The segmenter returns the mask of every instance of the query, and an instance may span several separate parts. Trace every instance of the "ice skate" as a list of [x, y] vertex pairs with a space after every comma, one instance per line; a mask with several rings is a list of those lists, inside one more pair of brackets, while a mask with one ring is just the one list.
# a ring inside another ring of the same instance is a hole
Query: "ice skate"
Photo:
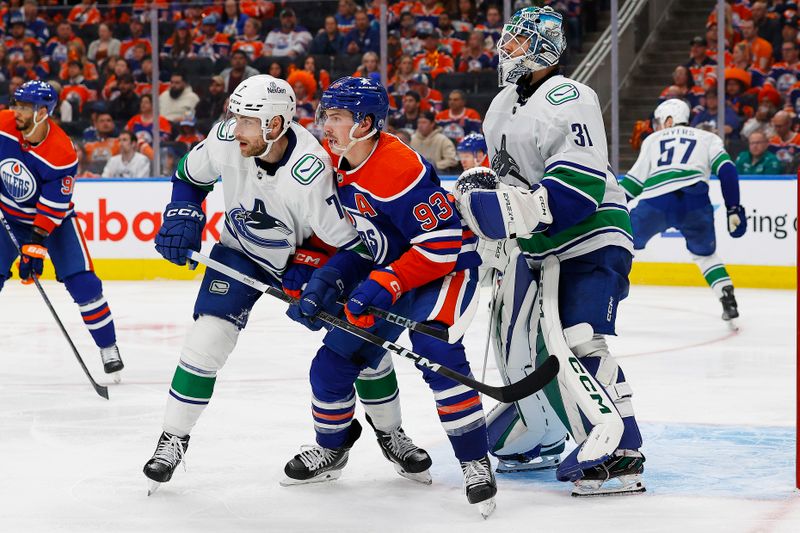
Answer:
[[[393, 464], [396, 471], [403, 477], [429, 486], [433, 482], [429, 471], [432, 461], [428, 453], [414, 444], [401, 427], [389, 432], [384, 432], [373, 427], [379, 445], [385, 457]], [[367, 417], [368, 422], [373, 425], [371, 419]]]
[[532, 471], [547, 470], [557, 468], [561, 462], [561, 458], [560, 454], [550, 455], [542, 455], [531, 458], [523, 454], [517, 454], [517, 455], [497, 457], [498, 463], [495, 471], [498, 473], [510, 473]]
[[477, 504], [480, 512], [484, 519], [488, 518], [492, 514], [496, 507], [494, 496], [497, 492], [496, 482], [488, 456], [485, 456], [478, 460], [462, 462], [461, 466], [464, 477], [464, 490], [470, 504]]
[[148, 496], [156, 492], [161, 483], [168, 482], [171, 478], [178, 465], [184, 462], [184, 454], [188, 448], [189, 436], [181, 437], [164, 432], [160, 436], [155, 452], [152, 457], [145, 465], [143, 469], [144, 473], [150, 481], [148, 492]]
[[579, 497], [621, 495], [642, 493], [646, 490], [642, 480], [644, 457], [640, 452], [629, 450], [618, 450], [604, 463], [586, 470], [582, 479], [575, 482], [575, 486], [572, 492], [572, 496]]
[[734, 294], [734, 290], [733, 286], [726, 286], [722, 288], [723, 295], [720, 299], [723, 309], [722, 318], [728, 325], [733, 331], [738, 331], [738, 325], [734, 319], [739, 318], [738, 307]]
[[279, 483], [283, 486], [288, 486], [331, 481], [339, 478], [348, 461], [349, 451], [353, 444], [360, 436], [362, 428], [359, 422], [354, 419], [350, 425], [348, 438], [344, 445], [337, 449], [331, 449], [316, 445], [301, 447], [301, 452], [286, 464], [284, 471], [287, 477]]
[[104, 372], [111, 375], [115, 383], [119, 383], [121, 381], [121, 377], [119, 373], [124, 367], [117, 345], [116, 344], [111, 346], [99, 349], [104, 368]]

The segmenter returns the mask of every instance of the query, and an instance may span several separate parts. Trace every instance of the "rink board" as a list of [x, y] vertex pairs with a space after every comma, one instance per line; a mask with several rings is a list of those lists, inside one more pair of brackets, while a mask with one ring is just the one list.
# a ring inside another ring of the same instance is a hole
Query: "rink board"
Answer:
[[[74, 201], [96, 269], [103, 279], [116, 280], [173, 279], [193, 279], [203, 271], [189, 271], [166, 262], [155, 252], [152, 241], [160, 225], [161, 214], [170, 197], [171, 185], [168, 179], [81, 179], [75, 188]], [[711, 183], [711, 196], [714, 207], [717, 239], [717, 252], [726, 264], [735, 283], [740, 287], [796, 288], [797, 196], [797, 179], [793, 176], [748, 176], [741, 179], [741, 195], [748, 217], [748, 231], [741, 239], [732, 239], [727, 235], [725, 211], [717, 181]], [[646, 250], [638, 253], [631, 277], [634, 283], [661, 285], [703, 285], [704, 281], [685, 248], [685, 243], [679, 232], [672, 230], [655, 237], [649, 242]], [[219, 184], [204, 204], [208, 221], [203, 234], [204, 252], [217, 240], [224, 224], [222, 195]], [[442, 179], [446, 188], [452, 188], [454, 177], [450, 176]]]

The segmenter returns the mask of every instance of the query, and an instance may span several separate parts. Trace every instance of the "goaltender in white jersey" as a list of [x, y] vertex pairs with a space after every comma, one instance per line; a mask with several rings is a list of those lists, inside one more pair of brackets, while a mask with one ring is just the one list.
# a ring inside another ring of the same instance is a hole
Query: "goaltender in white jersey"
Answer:
[[[338, 202], [330, 157], [308, 131], [292, 121], [296, 108], [296, 96], [287, 82], [264, 74], [248, 78], [233, 91], [228, 105], [232, 118], [214, 125], [208, 137], [180, 160], [173, 179], [172, 197], [164, 212], [163, 223], [155, 240], [157, 251], [169, 261], [186, 265], [188, 250], [199, 250], [205, 219], [201, 204], [221, 175], [225, 207], [225, 223], [220, 240], [211, 250], [211, 258], [253, 278], [297, 296], [317, 267], [347, 260], [347, 254], [361, 254], [371, 262], [371, 257]], [[162, 483], [168, 481], [187, 450], [190, 432], [211, 399], [217, 374], [234, 348], [240, 331], [245, 327], [251, 310], [262, 293], [221, 273], [207, 269], [194, 306], [195, 323], [187, 334], [169, 392], [161, 434], [154, 454], [144, 467], [144, 473], [151, 481], [150, 494]], [[403, 432], [396, 380], [390, 357], [385, 355], [376, 369], [366, 368], [359, 376], [373, 385], [361, 397], [387, 459], [395, 463], [414, 453], [430, 461], [424, 450], [419, 450]]]

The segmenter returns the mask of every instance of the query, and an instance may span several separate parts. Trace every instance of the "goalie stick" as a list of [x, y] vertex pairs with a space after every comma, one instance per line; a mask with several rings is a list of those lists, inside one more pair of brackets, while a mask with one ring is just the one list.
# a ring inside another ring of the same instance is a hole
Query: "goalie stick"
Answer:
[[[346, 331], [370, 343], [381, 347], [393, 353], [411, 360], [417, 364], [504, 403], [512, 403], [537, 392], [550, 382], [559, 373], [559, 363], [556, 357], [550, 356], [530, 374], [518, 382], [505, 386], [497, 387], [486, 384], [464, 375], [447, 367], [431, 361], [401, 346], [360, 328], [343, 319], [322, 311], [315, 316], [326, 323]], [[288, 304], [295, 304], [298, 300], [280, 290], [250, 277], [211, 258], [194, 251], [189, 251], [188, 257], [257, 290], [277, 298]]]
[[[78, 351], [41, 285], [37, 276], [32, 274], [33, 280], [41, 296], [71, 348], [72, 351], [78, 362], [97, 394], [106, 399], [109, 399], [108, 388], [98, 384], [91, 375]], [[14, 235], [11, 227], [0, 210], [0, 220], [20, 256], [22, 255], [20, 244]]]

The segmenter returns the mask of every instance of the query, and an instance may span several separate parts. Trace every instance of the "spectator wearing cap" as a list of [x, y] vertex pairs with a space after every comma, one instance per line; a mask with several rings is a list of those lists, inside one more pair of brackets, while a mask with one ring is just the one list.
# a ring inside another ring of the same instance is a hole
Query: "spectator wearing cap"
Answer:
[[787, 10], [784, 13], [783, 22], [781, 30], [781, 42], [796, 42], [800, 43], [800, 14], [796, 10], [793, 14]]
[[284, 8], [280, 14], [280, 27], [273, 30], [268, 34], [265, 43], [263, 54], [267, 56], [288, 57], [293, 58], [307, 54], [312, 38], [310, 33], [304, 28], [298, 25], [296, 16], [294, 10], [290, 8]]
[[38, 5], [37, 0], [24, 0], [22, 8], [22, 12], [24, 19], [26, 36], [34, 38], [38, 41], [40, 47], [43, 47], [50, 37], [50, 32], [46, 21], [39, 16]]
[[700, 104], [701, 99], [705, 92], [702, 87], [696, 86], [688, 68], [684, 66], [677, 66], [674, 70], [672, 75], [673, 85], [666, 87], [659, 96], [659, 101], [664, 101], [670, 98], [678, 98], [687, 102], [692, 109]]
[[415, 70], [428, 75], [434, 79], [440, 74], [445, 73], [454, 72], [455, 68], [455, 64], [453, 58], [447, 54], [445, 50], [440, 47], [438, 29], [427, 26], [423, 29], [418, 27], [418, 34], [422, 41], [423, 51], [415, 57]]
[[733, 108], [742, 120], [752, 117], [755, 111], [754, 109], [757, 104], [757, 96], [748, 92], [751, 86], [751, 75], [746, 71], [737, 67], [725, 68], [725, 91], [727, 104]]
[[769, 41], [763, 38], [758, 36], [752, 20], [743, 20], [740, 24], [740, 29], [742, 33], [742, 40], [750, 44], [755, 66], [763, 71], [768, 71], [772, 62], [773, 48]]
[[417, 129], [411, 138], [411, 142], [410, 146], [429, 162], [435, 166], [437, 170], [442, 171], [456, 167], [457, 163], [455, 147], [452, 141], [443, 134], [440, 127], [436, 125], [434, 113], [428, 111], [421, 112], [417, 120]]
[[98, 25], [98, 38], [90, 43], [87, 54], [89, 60], [96, 63], [105, 59], [111, 56], [118, 56], [120, 53], [121, 42], [113, 36], [108, 24], [102, 23]]
[[452, 23], [451, 15], [446, 12], [441, 12], [438, 18], [438, 27], [440, 34], [439, 43], [449, 55], [454, 58], [460, 55], [465, 45], [464, 33], [457, 32]]
[[205, 119], [216, 120], [221, 117], [224, 111], [225, 103], [227, 96], [225, 89], [225, 84], [224, 79], [218, 75], [212, 77], [205, 95], [201, 99], [196, 109], [196, 117], [200, 119]]
[[[705, 96], [705, 104], [699, 108], [699, 113], [691, 120], [691, 126], [710, 131], [717, 131], [717, 116], [718, 102], [716, 86], [711, 86], [707, 88]], [[724, 128], [726, 136], [734, 139], [738, 139], [741, 122], [735, 110], [726, 104], [725, 107], [725, 126]]]
[[191, 149], [196, 144], [202, 141], [206, 137], [197, 131], [197, 125], [195, 117], [193, 114], [188, 114], [182, 118], [179, 124], [179, 130], [180, 134], [176, 137], [175, 141], [186, 145], [187, 149]]
[[296, 98], [296, 111], [295, 120], [302, 126], [307, 127], [310, 123], [314, 121], [315, 113], [315, 104], [314, 99], [317, 85], [316, 81], [311, 73], [301, 70], [294, 70], [287, 78], [287, 82], [293, 88]]
[[131, 20], [129, 25], [130, 37], [122, 41], [120, 48], [120, 55], [127, 59], [132, 58], [133, 54], [133, 47], [139, 44], [144, 44], [147, 55], [152, 55], [152, 47], [149, 39], [144, 37], [144, 26], [142, 20], [137, 17], [133, 17]]
[[800, 160], [800, 133], [792, 131], [792, 115], [785, 111], [778, 111], [772, 119], [772, 125], [776, 134], [769, 139], [769, 150], [774, 153], [783, 166], [785, 172], [790, 172], [794, 173]]
[[[706, 52], [707, 55], [716, 61], [717, 56], [718, 58], [717, 26], [716, 22], [707, 24], [705, 38], [708, 44]], [[726, 66], [730, 66], [733, 57], [727, 48], [727, 40], [723, 45], [723, 52]]]
[[768, 175], [781, 174], [783, 171], [781, 163], [773, 153], [768, 150], [769, 142], [767, 137], [762, 131], [754, 131], [748, 138], [748, 149], [740, 152], [736, 160], [736, 166], [739, 174], [752, 175]]
[[212, 61], [216, 61], [221, 58], [228, 56], [230, 48], [230, 42], [228, 36], [217, 31], [218, 18], [216, 14], [212, 14], [205, 17], [202, 22], [200, 34], [194, 39], [192, 52], [195, 57], [202, 58], [206, 58]]
[[371, 25], [366, 11], [360, 8], [355, 14], [355, 19], [354, 28], [347, 33], [344, 38], [342, 52], [351, 55], [363, 54], [369, 51], [377, 53], [380, 48], [380, 38], [378, 29]]
[[421, 110], [425, 111], [430, 110], [436, 113], [442, 109], [443, 97], [440, 91], [430, 88], [429, 83], [429, 79], [425, 74], [417, 73], [408, 82], [410, 90], [415, 91], [420, 97]]
[[122, 121], [126, 122], [139, 112], [139, 97], [135, 92], [135, 86], [133, 77], [127, 73], [120, 76], [117, 82], [117, 90], [115, 94], [109, 102], [109, 109], [115, 121]]
[[118, 141], [119, 145], [119, 153], [111, 157], [105, 165], [102, 171], [102, 177], [107, 178], [137, 178], [148, 177], [152, 174], [151, 169], [150, 160], [145, 156], [137, 151], [137, 143], [134, 134], [126, 130], [120, 133]]
[[466, 96], [464, 92], [460, 90], [452, 90], [448, 96], [448, 108], [436, 114], [435, 119], [437, 125], [445, 136], [457, 143], [465, 136], [472, 133], [481, 133], [481, 116], [476, 110], [466, 107]]
[[767, 82], [776, 88], [779, 93], [784, 97], [786, 97], [794, 85], [800, 81], [800, 45], [796, 42], [783, 42], [780, 49], [783, 60], [774, 64], [767, 78]]
[[467, 72], [478, 72], [492, 68], [492, 57], [490, 53], [484, 49], [484, 40], [483, 33], [479, 31], [472, 31], [469, 36], [462, 52], [458, 59], [457, 71], [462, 73]]
[[247, 55], [249, 61], [253, 61], [262, 56], [264, 44], [260, 34], [262, 25], [258, 19], [248, 17], [243, 26], [243, 34], [239, 36], [232, 46], [232, 52], [239, 50], [244, 51]]
[[417, 23], [422, 22], [428, 22], [434, 27], [438, 24], [439, 14], [446, 12], [438, 0], [417, 0], [412, 5], [410, 11], [415, 17]]
[[691, 39], [690, 43], [689, 61], [683, 65], [688, 69], [692, 77], [694, 86], [702, 88], [709, 84], [711, 80], [715, 77], [716, 60], [707, 55], [708, 43], [704, 37], [696, 36]]
[[417, 30], [415, 16], [409, 12], [405, 11], [400, 14], [399, 21], [400, 40], [403, 53], [414, 56], [422, 50], [421, 42], [417, 36]]
[[25, 23], [23, 13], [16, 11], [9, 16], [9, 36], [3, 42], [6, 50], [6, 54], [10, 65], [23, 60], [23, 46], [26, 44], [31, 44], [38, 50], [40, 45], [37, 39], [25, 35]]
[[363, 54], [361, 63], [353, 74], [352, 77], [370, 77], [370, 74], [377, 73], [380, 81], [380, 60], [377, 53], [370, 51]]
[[758, 106], [754, 115], [743, 124], [741, 131], [742, 138], [748, 138], [754, 131], [759, 131], [765, 134], [768, 139], [774, 135], [775, 133], [771, 123], [772, 118], [782, 105], [782, 101], [778, 92], [770, 85], [766, 85], [759, 91], [758, 102]]
[[337, 55], [343, 46], [344, 38], [339, 29], [337, 21], [334, 16], [330, 15], [325, 18], [323, 27], [314, 38], [310, 48], [310, 53], [320, 55]]
[[482, 32], [484, 36], [485, 48], [490, 50], [494, 50], [501, 36], [503, 25], [503, 18], [499, 7], [495, 5], [489, 5], [486, 10], [486, 14], [483, 22], [477, 25], [475, 29]]
[[220, 74], [225, 82], [225, 91], [229, 93], [233, 91], [239, 84], [246, 79], [259, 74], [258, 70], [248, 65], [248, 57], [246, 53], [240, 49], [231, 54], [230, 61], [230, 67], [226, 68]]
[[223, 34], [228, 36], [231, 41], [244, 34], [244, 24], [250, 17], [240, 12], [239, 2], [236, 0], [225, 0], [222, 12], [218, 26], [218, 30]]
[[172, 122], [177, 122], [188, 113], [194, 114], [199, 98], [197, 95], [187, 83], [182, 73], [178, 72], [174, 72], [171, 76], [170, 83], [170, 89], [159, 96], [159, 109], [161, 116]]
[[184, 20], [180, 20], [176, 24], [172, 34], [166, 41], [163, 46], [160, 55], [162, 57], [171, 59], [177, 61], [190, 56], [193, 52], [193, 37], [191, 33], [189, 24]]
[[67, 22], [62, 22], [57, 25], [56, 31], [56, 35], [50, 39], [45, 47], [44, 56], [52, 63], [58, 63], [62, 64], [67, 61], [68, 51], [68, 45], [80, 40], [74, 33], [71, 25]]
[[357, 6], [354, 0], [339, 0], [337, 8], [337, 12], [333, 15], [339, 29], [345, 35], [355, 27], [355, 14], [357, 10]]
[[420, 115], [420, 104], [421, 98], [418, 92], [412, 90], [407, 92], [402, 98], [402, 108], [393, 116], [393, 124], [396, 129], [405, 129], [414, 132], [417, 128], [417, 121]]
[[94, 0], [81, 0], [81, 3], [72, 8], [67, 18], [70, 23], [81, 28], [91, 25], [98, 24], [101, 20], [101, 15]]

